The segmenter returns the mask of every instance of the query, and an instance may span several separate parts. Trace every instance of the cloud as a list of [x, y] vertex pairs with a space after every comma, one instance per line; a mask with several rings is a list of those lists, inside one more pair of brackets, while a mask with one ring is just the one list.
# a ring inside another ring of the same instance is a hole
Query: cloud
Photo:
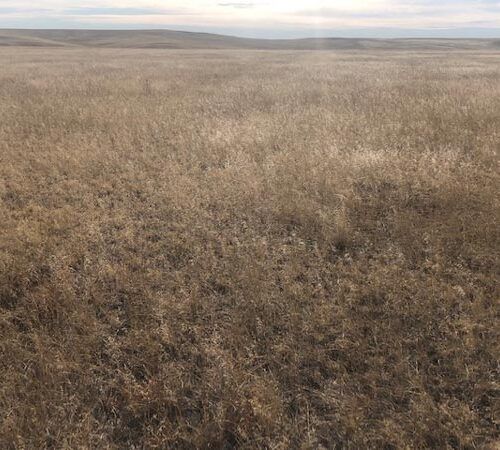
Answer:
[[229, 3], [218, 3], [219, 6], [236, 8], [243, 9], [254, 8], [256, 5], [254, 3], [248, 2], [231, 2]]
[[68, 8], [61, 11], [62, 14], [77, 16], [137, 16], [156, 15], [160, 16], [183, 15], [190, 15], [195, 14], [192, 12], [188, 12], [177, 9], [140, 8], [124, 7], [76, 7], [72, 8]]
[[8, 7], [0, 7], [0, 15], [22, 14], [24, 13], [29, 14], [38, 14], [49, 13], [53, 10], [48, 9], [34, 8], [30, 8]]
[[374, 35], [379, 35], [377, 30], [386, 29], [411, 30], [434, 29], [468, 29], [476, 27], [492, 30], [500, 28], [500, 0], [233, 0], [191, 0], [187, 2], [179, 0], [37, 0], [35, 7], [33, 0], [0, 0], [0, 26], [31, 27], [35, 23], [41, 23], [45, 27], [66, 27], [107, 28], [164, 28], [217, 31], [232, 30], [231, 34], [261, 34], [273, 36], [280, 33], [291, 35], [297, 30], [296, 34], [303, 35], [308, 29], [310, 35], [315, 35], [320, 30], [330, 30], [337, 35], [339, 30], [373, 30]]
[[433, 0], [392, 0], [384, 5], [375, 3], [358, 9], [343, 6], [333, 7], [312, 7], [294, 10], [289, 16], [295, 18], [296, 23], [304, 24], [313, 21], [317, 23], [341, 25], [343, 23], [354, 26], [358, 23], [362, 23], [369, 27], [392, 26], [414, 28], [437, 27], [453, 27], [470, 26], [480, 24], [500, 27], [500, 2], [496, 0], [441, 0], [437, 2]]

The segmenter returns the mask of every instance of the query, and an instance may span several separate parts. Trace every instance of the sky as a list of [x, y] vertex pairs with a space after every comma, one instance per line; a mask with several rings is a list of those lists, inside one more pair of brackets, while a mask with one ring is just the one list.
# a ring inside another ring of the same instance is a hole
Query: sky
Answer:
[[0, 28], [131, 29], [156, 29], [160, 28], [191, 31], [201, 31], [250, 37], [279, 38], [327, 36], [360, 37], [500, 37], [500, 0], [214, 0], [34, 0], [0, 0]]

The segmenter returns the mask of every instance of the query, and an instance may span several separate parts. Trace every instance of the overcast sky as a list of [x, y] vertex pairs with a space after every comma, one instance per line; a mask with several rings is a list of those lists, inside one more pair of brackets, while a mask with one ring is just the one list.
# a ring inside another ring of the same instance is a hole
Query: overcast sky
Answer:
[[166, 28], [193, 31], [206, 31], [256, 37], [344, 36], [395, 37], [399, 36], [500, 37], [500, 0], [254, 0], [221, 0], [217, 1], [203, 0], [43, 0], [0, 0], [0, 28], [76, 28], [99, 29], [127, 29]]

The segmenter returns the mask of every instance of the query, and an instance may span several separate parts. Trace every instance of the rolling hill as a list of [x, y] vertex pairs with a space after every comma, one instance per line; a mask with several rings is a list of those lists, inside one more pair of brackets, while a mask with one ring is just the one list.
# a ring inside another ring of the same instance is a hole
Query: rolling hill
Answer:
[[0, 29], [0, 46], [61, 47], [140, 48], [179, 49], [230, 49], [295, 50], [335, 50], [339, 49], [358, 50], [378, 49], [397, 50], [455, 50], [498, 49], [500, 45], [500, 39], [375, 39], [331, 38], [288, 39], [274, 40], [241, 38], [214, 34], [161, 30], [118, 31], [104, 30], [34, 30]]

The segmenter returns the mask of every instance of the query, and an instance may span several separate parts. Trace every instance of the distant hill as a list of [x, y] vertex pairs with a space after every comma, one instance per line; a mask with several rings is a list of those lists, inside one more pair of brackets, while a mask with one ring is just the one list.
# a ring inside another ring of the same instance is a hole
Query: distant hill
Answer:
[[139, 48], [180, 49], [240, 49], [285, 50], [334, 50], [338, 49], [365, 50], [371, 49], [404, 50], [462, 50], [495, 49], [500, 48], [500, 39], [380, 39], [324, 38], [292, 39], [273, 40], [240, 38], [236, 37], [205, 33], [184, 32], [167, 30], [118, 31], [105, 30], [101, 31], [91, 30], [26, 30], [0, 29], [0, 46], [61, 47]]

